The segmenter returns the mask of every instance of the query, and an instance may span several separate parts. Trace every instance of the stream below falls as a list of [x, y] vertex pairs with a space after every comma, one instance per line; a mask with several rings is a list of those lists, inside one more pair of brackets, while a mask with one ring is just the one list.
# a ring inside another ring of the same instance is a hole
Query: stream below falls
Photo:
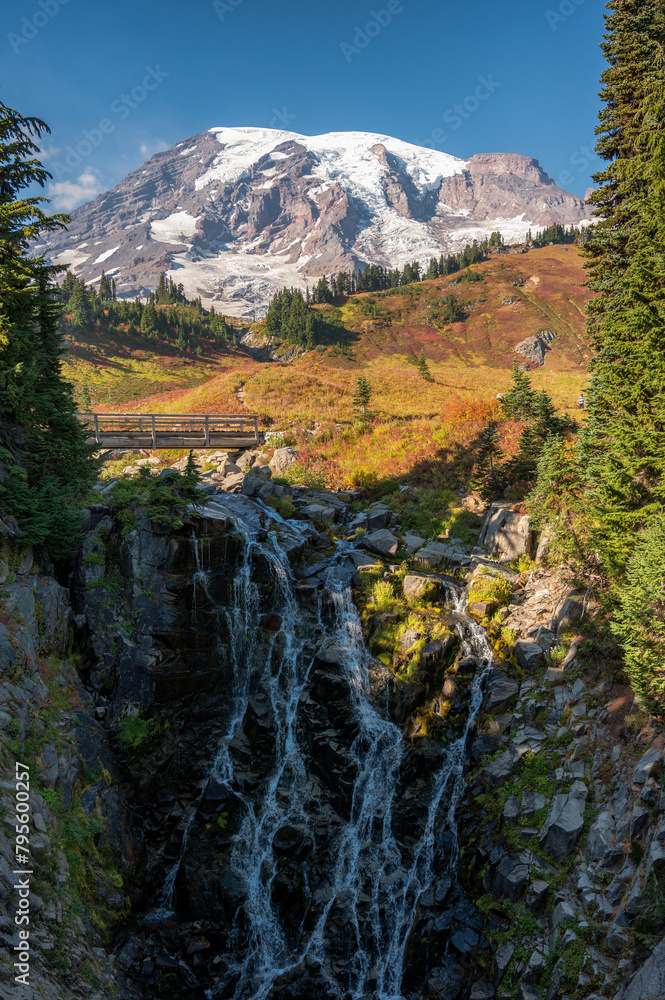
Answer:
[[[206, 506], [206, 516], [231, 517], [242, 538], [241, 555], [233, 583], [233, 604], [216, 604], [206, 546], [196, 537], [195, 601], [214, 608], [220, 642], [230, 664], [226, 714], [204, 786], [183, 822], [180, 850], [153, 902], [155, 914], [180, 914], [195, 858], [190, 856], [194, 836], [201, 837], [200, 805], [213, 800], [224, 848], [218, 877], [226, 930], [224, 958], [206, 995], [217, 1000], [267, 1000], [313, 996], [320, 1000], [399, 1000], [422, 995], [423, 948], [418, 929], [423, 904], [437, 905], [440, 912], [455, 897], [458, 848], [456, 809], [465, 787], [464, 770], [468, 738], [482, 702], [483, 679], [491, 668], [492, 653], [483, 629], [465, 614], [466, 592], [451, 581], [446, 586], [446, 604], [456, 624], [464, 655], [476, 661], [468, 686], [465, 721], [448, 740], [418, 752], [372, 689], [373, 659], [368, 652], [351, 589], [350, 543], [340, 542], [324, 570], [315, 605], [303, 612], [297, 581], [278, 532], [261, 532], [227, 503]], [[270, 515], [293, 537], [302, 522], [283, 522], [270, 510]], [[265, 638], [266, 613], [276, 621], [267, 646]], [[269, 586], [257, 583], [257, 559]]]

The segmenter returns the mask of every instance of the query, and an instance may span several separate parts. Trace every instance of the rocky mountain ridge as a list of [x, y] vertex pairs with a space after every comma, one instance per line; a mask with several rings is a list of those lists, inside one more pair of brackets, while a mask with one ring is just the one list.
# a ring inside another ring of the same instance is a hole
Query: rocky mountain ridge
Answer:
[[583, 200], [558, 188], [534, 158], [515, 154], [480, 154], [464, 160], [377, 134], [351, 132], [309, 137], [281, 130], [254, 128], [218, 128], [200, 133], [155, 156], [113, 188], [73, 212], [69, 230], [52, 234], [35, 250], [69, 266], [89, 282], [99, 282], [102, 268], [116, 280], [119, 295], [133, 297], [155, 288], [161, 270], [183, 284], [187, 294], [230, 315], [261, 316], [275, 290], [285, 285], [304, 288], [308, 281], [370, 262], [392, 267], [457, 251], [499, 229], [508, 241], [524, 238], [527, 231], [555, 223], [579, 225], [591, 218]]

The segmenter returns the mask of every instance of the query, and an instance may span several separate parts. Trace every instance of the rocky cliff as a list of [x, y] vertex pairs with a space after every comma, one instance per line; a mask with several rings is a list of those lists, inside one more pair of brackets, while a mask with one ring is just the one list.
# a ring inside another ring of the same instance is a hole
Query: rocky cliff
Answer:
[[[606, 676], [574, 634], [586, 602], [562, 574], [524, 561], [543, 549], [520, 513], [505, 505], [490, 510], [479, 547], [409, 535], [386, 503], [360, 510], [354, 496], [289, 489], [260, 474], [260, 463], [233, 486], [238, 495], [209, 482], [204, 509], [173, 531], [141, 517], [123, 526], [102, 503], [87, 509], [84, 541], [67, 589], [10, 538], [5, 550], [0, 656], [4, 767], [19, 753], [33, 761], [34, 941], [33, 995], [154, 996], [247, 998], [438, 997], [485, 1000], [500, 996], [645, 1000], [662, 986], [657, 944], [663, 932], [662, 884], [665, 847], [662, 739], [657, 729], [643, 729], [639, 744], [624, 724], [626, 688]], [[8, 908], [11, 901], [11, 823], [4, 821], [2, 888]], [[11, 950], [12, 921], [5, 920], [2, 943]], [[7, 960], [0, 967], [6, 989], [14, 989]], [[466, 614], [465, 576], [473, 618]]]

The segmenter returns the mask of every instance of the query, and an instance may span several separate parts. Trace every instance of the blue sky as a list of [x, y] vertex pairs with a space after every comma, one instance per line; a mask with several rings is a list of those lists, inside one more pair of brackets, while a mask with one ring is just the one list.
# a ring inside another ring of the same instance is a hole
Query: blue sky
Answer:
[[44, 144], [46, 165], [56, 174], [50, 190], [55, 207], [68, 210], [112, 186], [156, 152], [211, 126], [232, 125], [274, 126], [306, 134], [351, 130], [379, 132], [464, 157], [483, 152], [514, 152], [533, 156], [565, 188], [583, 196], [600, 161], [593, 154], [598, 107], [603, 5], [595, 0], [476, 0], [475, 4], [432, 0], [242, 0], [113, 0], [27, 0], [3, 5], [0, 14], [0, 44], [3, 54], [0, 99], [9, 106], [44, 119], [53, 131]]

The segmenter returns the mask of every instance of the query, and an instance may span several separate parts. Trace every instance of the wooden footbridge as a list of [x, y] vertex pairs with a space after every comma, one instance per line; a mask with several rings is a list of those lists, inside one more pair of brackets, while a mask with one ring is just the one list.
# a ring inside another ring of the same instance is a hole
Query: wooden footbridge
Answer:
[[86, 442], [102, 449], [154, 450], [165, 449], [208, 449], [231, 450], [250, 448], [263, 443], [263, 435], [259, 430], [257, 415], [186, 414], [153, 414], [79, 413], [78, 417], [90, 431]]

